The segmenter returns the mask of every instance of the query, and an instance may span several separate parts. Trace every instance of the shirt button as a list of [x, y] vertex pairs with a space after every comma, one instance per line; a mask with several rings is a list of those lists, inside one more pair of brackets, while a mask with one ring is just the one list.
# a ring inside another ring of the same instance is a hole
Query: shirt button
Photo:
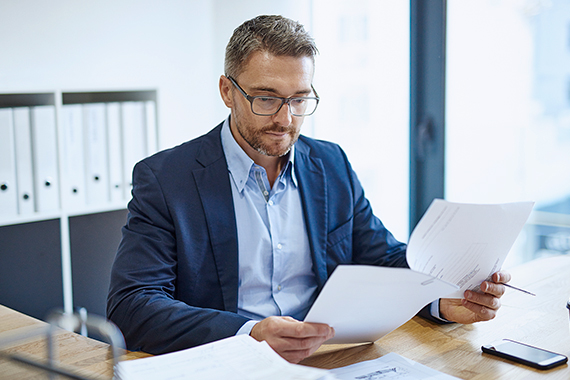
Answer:
[[268, 191], [264, 191], [263, 194], [265, 196], [267, 196], [269, 194]]
[[277, 288], [278, 291], [281, 291], [282, 287], [281, 285], [278, 285]]
[[282, 248], [282, 244], [277, 244], [277, 249], [281, 250]]
[[274, 203], [271, 199], [269, 202], [268, 200], [268, 205], [273, 206]]

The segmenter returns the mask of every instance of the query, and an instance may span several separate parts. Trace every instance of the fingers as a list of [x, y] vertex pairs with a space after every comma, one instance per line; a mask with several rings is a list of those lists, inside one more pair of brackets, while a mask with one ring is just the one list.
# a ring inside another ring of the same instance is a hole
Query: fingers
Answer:
[[505, 293], [506, 289], [504, 285], [497, 283], [485, 281], [481, 284], [480, 288], [483, 293], [491, 295], [500, 298]]
[[464, 297], [461, 302], [449, 300], [440, 299], [440, 310], [447, 320], [463, 323], [472, 323], [491, 320], [496, 316], [501, 304], [500, 298], [502, 297], [506, 289], [503, 284], [508, 283], [511, 279], [511, 274], [505, 271], [500, 271], [491, 275], [491, 281], [485, 281], [480, 285], [481, 292], [476, 292], [468, 290], [464, 293]]
[[471, 291], [466, 291], [464, 295], [465, 297], [462, 301], [462, 305], [473, 313], [474, 313], [473, 322], [485, 321], [494, 319], [501, 305], [500, 299], [490, 294], [484, 294]]
[[466, 291], [464, 295], [465, 299], [463, 300], [494, 310], [498, 310], [501, 305], [500, 299], [490, 294], [486, 294], [470, 291]]
[[494, 273], [492, 277], [492, 281], [496, 283], [508, 283], [511, 279], [511, 275], [509, 272], [505, 271], [501, 271]]
[[495, 318], [497, 313], [498, 309], [494, 309], [474, 303], [468, 301], [464, 299], [462, 301], [462, 305], [467, 309], [473, 313], [470, 323], [472, 323], [491, 320]]
[[[324, 342], [334, 336], [334, 329], [324, 324], [305, 323], [296, 321], [296, 326], [285, 326], [272, 341], [267, 341], [274, 350], [288, 361], [293, 363], [297, 363], [314, 353]], [[293, 328], [291, 331], [289, 327]]]
[[254, 326], [250, 334], [251, 336], [260, 341], [264, 340], [280, 355], [288, 361], [296, 363], [309, 356], [318, 349], [323, 342], [334, 336], [334, 329], [326, 324], [301, 322], [289, 317], [270, 317], [261, 321]]
[[511, 274], [505, 271], [500, 271], [495, 273], [491, 277], [491, 281], [484, 281], [480, 287], [482, 292], [485, 293], [490, 294], [496, 297], [502, 297], [506, 290], [505, 286], [500, 284], [508, 283], [511, 279]]

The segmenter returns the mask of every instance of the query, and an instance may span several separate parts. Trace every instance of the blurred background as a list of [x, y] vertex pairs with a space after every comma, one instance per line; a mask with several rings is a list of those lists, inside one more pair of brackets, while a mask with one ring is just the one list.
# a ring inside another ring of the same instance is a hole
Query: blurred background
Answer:
[[[224, 48], [235, 26], [259, 14], [280, 14], [302, 22], [315, 38], [319, 48], [314, 85], [322, 99], [316, 114], [305, 121], [304, 134], [340, 143], [348, 155], [378, 216], [400, 241], [407, 241], [410, 230], [410, 2], [402, 0], [357, 0], [349, 1], [311, 0], [267, 1], [249, 0], [107, 0], [91, 1], [65, 0], [1, 0], [0, 5], [0, 93], [90, 91], [157, 90], [158, 142], [160, 149], [171, 147], [207, 132], [229, 115], [218, 94], [218, 80], [223, 71]], [[509, 257], [506, 267], [540, 256], [570, 252], [570, 3], [566, 0], [447, 0], [445, 22], [445, 121], [444, 170], [433, 174], [444, 179], [444, 197], [450, 201], [488, 203], [534, 200], [537, 206]]]

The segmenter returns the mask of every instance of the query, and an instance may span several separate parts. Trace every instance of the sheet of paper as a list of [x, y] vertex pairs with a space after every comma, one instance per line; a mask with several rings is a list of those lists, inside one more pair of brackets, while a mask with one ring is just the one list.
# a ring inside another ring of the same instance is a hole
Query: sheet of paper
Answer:
[[500, 204], [470, 204], [454, 203], [436, 199], [432, 203], [412, 233], [408, 244], [407, 255], [407, 262], [412, 269], [458, 285], [459, 290], [447, 297], [462, 298], [466, 289], [479, 289], [480, 284], [501, 268], [506, 257], [528, 218], [533, 206], [533, 202], [524, 202]]
[[335, 337], [326, 343], [346, 343], [373, 342], [395, 329], [410, 319], [424, 306], [432, 301], [445, 296], [458, 288], [454, 285], [406, 268], [392, 268], [362, 265], [340, 265], [334, 271], [307, 315], [305, 321], [326, 323], [335, 328]]
[[375, 341], [412, 318], [423, 306], [439, 298], [462, 298], [465, 290], [479, 288], [481, 282], [500, 269], [509, 251], [532, 210], [533, 202], [525, 202], [490, 205], [453, 203], [441, 200], [434, 200], [412, 233], [407, 251], [407, 261], [412, 269], [340, 265], [331, 275], [304, 321], [327, 323], [335, 328], [336, 336], [327, 343], [351, 343]]
[[117, 378], [123, 380], [154, 380], [207, 379], [264, 380], [268, 379], [289, 380], [310, 380], [335, 378], [325, 370], [292, 364], [287, 362], [271, 349], [266, 342], [259, 342], [248, 335], [239, 335], [208, 344], [172, 353], [151, 357], [119, 362], [116, 369]]
[[362, 362], [352, 365], [331, 370], [329, 371], [333, 374], [340, 380], [378, 380], [382, 379], [415, 380], [425, 379], [434, 380], [452, 380], [457, 378], [435, 370], [394, 353], [390, 353], [380, 358]]

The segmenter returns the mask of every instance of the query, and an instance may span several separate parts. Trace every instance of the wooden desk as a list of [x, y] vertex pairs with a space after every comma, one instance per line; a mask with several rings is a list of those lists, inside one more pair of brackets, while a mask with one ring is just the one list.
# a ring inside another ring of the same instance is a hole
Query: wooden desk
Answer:
[[[54, 345], [56, 349], [58, 362], [80, 372], [84, 377], [108, 379], [112, 376], [112, 354], [107, 344], [64, 330], [59, 330], [55, 335]], [[30, 331], [47, 326], [45, 322], [41, 321], [0, 305], [0, 343], [11, 337], [20, 336]], [[0, 346], [0, 350], [12, 353], [20, 353], [29, 355], [30, 359], [45, 361], [47, 356], [47, 347], [44, 335], [37, 335], [32, 338], [15, 342], [7, 346]], [[45, 372], [20, 364], [12, 362], [0, 356], [0, 379], [47, 379]], [[151, 355], [140, 352], [128, 352], [120, 360], [128, 360]]]
[[[462, 379], [570, 379], [570, 368], [566, 365], [545, 372], [482, 354], [479, 346], [498, 339], [507, 338], [517, 340], [570, 356], [570, 331], [568, 310], [565, 305], [570, 293], [570, 255], [534, 261], [512, 269], [513, 284], [535, 293], [534, 297], [509, 289], [502, 299], [502, 307], [497, 317], [492, 321], [471, 325], [437, 325], [416, 317], [386, 336], [372, 344], [358, 345], [325, 345], [301, 364], [323, 368], [334, 368], [380, 357], [391, 351], [435, 369]], [[60, 362], [106, 378], [111, 376], [111, 355], [107, 344], [69, 332], [61, 331], [56, 336]], [[23, 332], [31, 327], [45, 325], [45, 323], [7, 308], [0, 305], [0, 341], [9, 334]], [[44, 373], [30, 371], [26, 368], [0, 359], [0, 379], [45, 379]], [[43, 338], [39, 337], [34, 340], [10, 346], [9, 350], [45, 356], [46, 348]], [[140, 352], [131, 352], [122, 357], [125, 361], [150, 355]]]
[[569, 314], [566, 303], [570, 295], [570, 256], [559, 256], [550, 258], [536, 260], [511, 269], [512, 284], [535, 293], [536, 298], [509, 288], [502, 299], [502, 307], [494, 320], [471, 325], [438, 325], [416, 317], [391, 333], [372, 344], [360, 345], [324, 345], [315, 354], [304, 360], [301, 364], [322, 368], [335, 368], [379, 357], [388, 353], [393, 352], [440, 371], [464, 379], [570, 379], [570, 368], [566, 365], [546, 371], [536, 370], [526, 366], [510, 362], [482, 353], [480, 347], [495, 340], [508, 338], [519, 341], [570, 356], [570, 331]]

